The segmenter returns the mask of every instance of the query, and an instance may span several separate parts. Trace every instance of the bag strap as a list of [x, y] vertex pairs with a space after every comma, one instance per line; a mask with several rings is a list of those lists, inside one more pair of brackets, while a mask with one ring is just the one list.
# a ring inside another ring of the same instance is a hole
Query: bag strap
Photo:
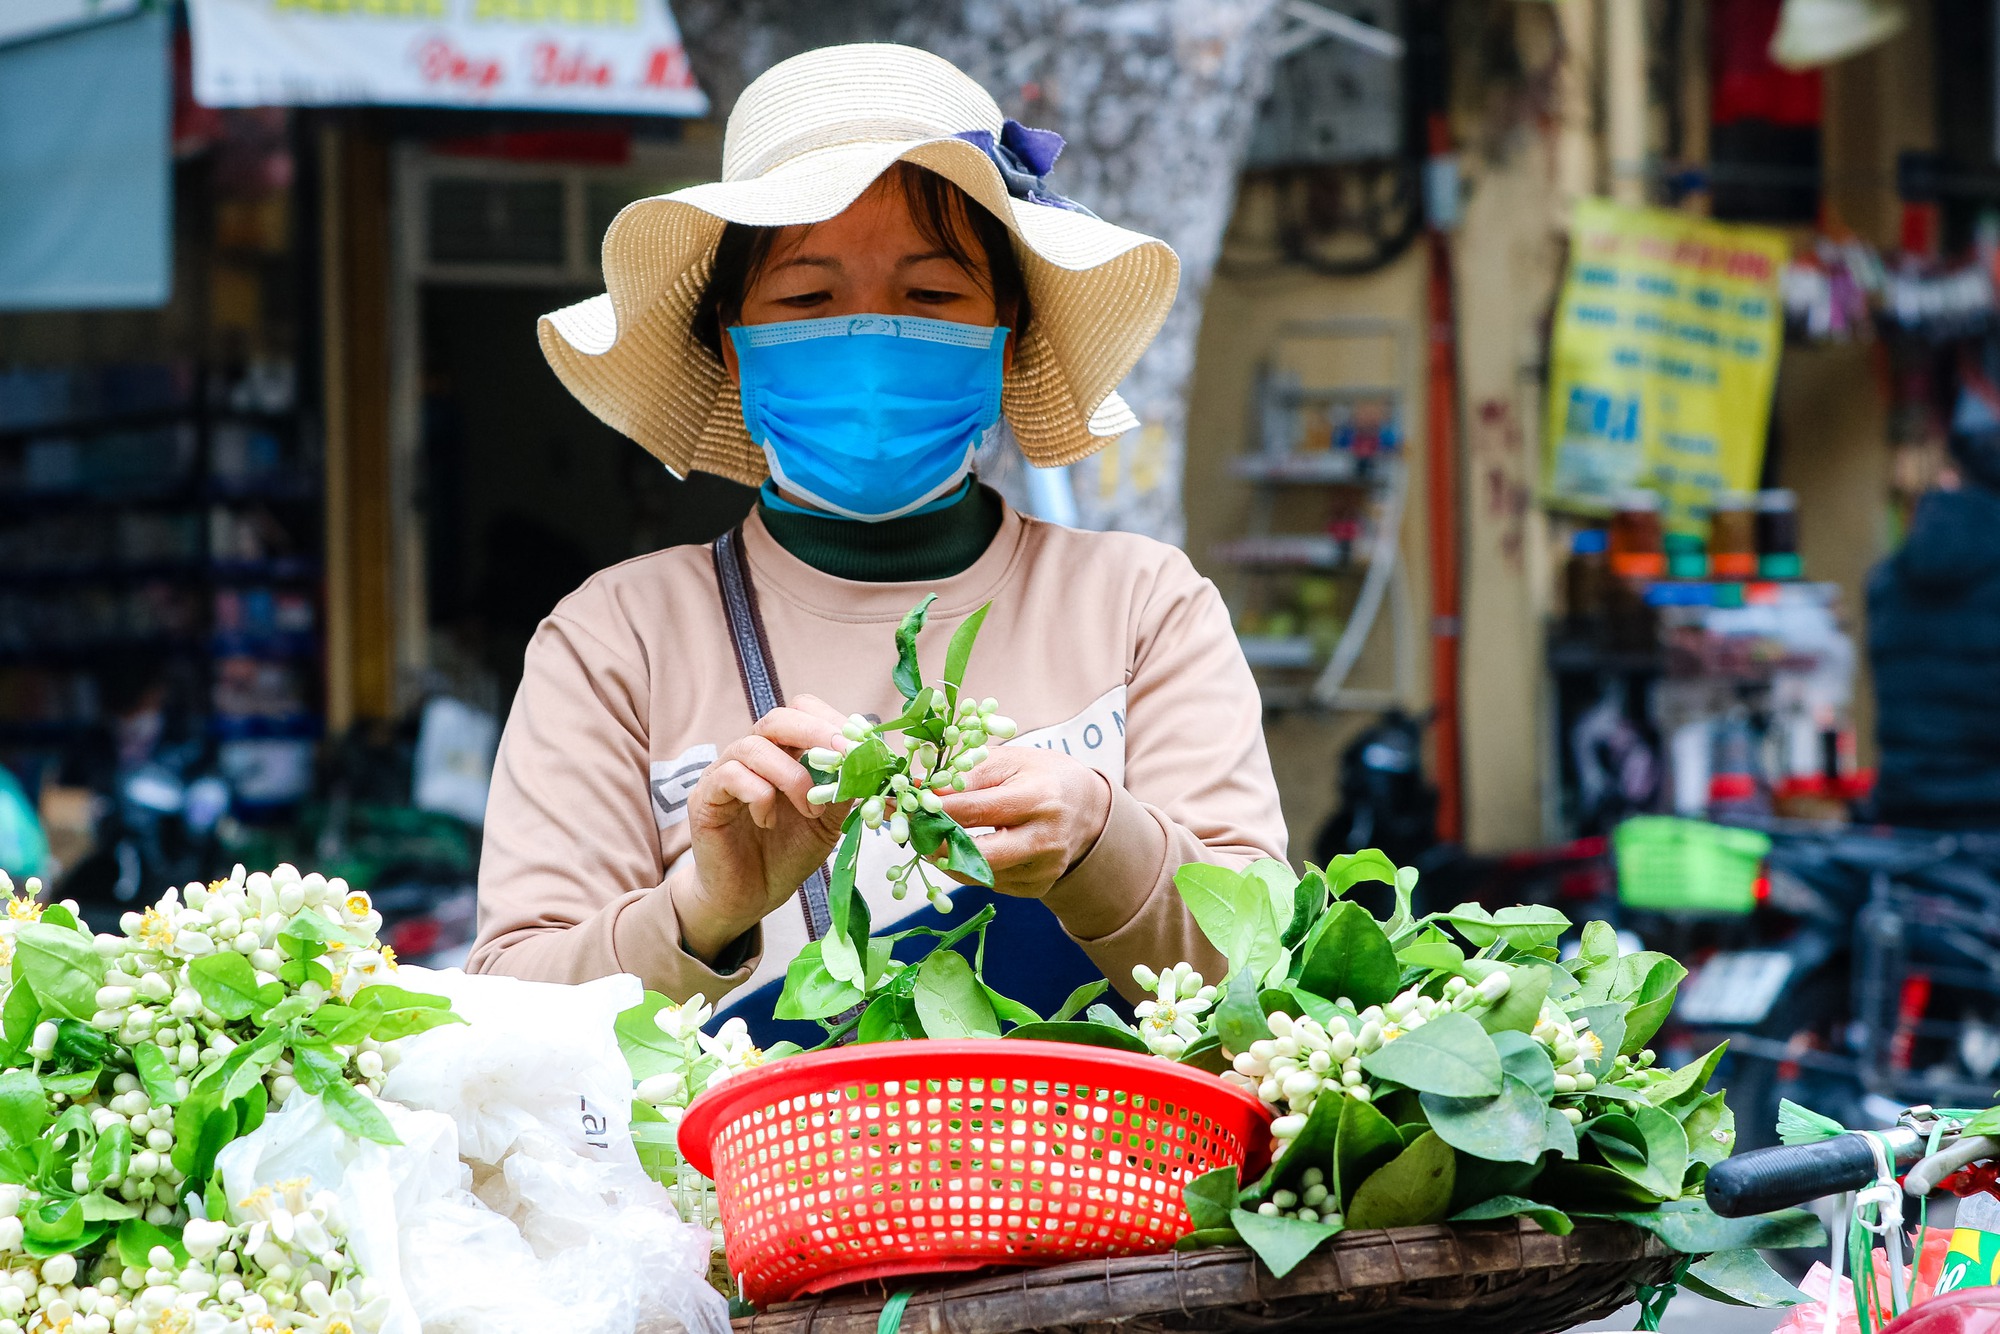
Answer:
[[[770, 655], [769, 642], [761, 616], [739, 526], [715, 539], [712, 550], [718, 585], [739, 669], [739, 673], [753, 722], [778, 707], [783, 695]], [[829, 885], [824, 865], [813, 872], [799, 888], [798, 897], [809, 941], [819, 941], [830, 929]]]

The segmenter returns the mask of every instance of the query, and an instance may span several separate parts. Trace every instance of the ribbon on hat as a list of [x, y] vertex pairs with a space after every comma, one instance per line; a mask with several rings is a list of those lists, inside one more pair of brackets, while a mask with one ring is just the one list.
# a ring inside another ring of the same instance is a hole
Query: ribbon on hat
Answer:
[[978, 148], [995, 164], [1011, 197], [1025, 201], [1096, 217], [1089, 209], [1057, 193], [1048, 186], [1046, 179], [1065, 145], [1063, 137], [1054, 131], [1029, 127], [1007, 118], [998, 139], [990, 130], [979, 129], [960, 132], [956, 136]]

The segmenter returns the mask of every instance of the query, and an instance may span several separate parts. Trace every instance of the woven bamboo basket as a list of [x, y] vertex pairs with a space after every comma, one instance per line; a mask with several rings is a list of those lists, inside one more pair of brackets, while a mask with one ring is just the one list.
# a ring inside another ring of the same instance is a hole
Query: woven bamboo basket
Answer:
[[[1443, 1331], [1453, 1334], [1548, 1334], [1607, 1315], [1631, 1301], [1640, 1286], [1666, 1281], [1681, 1258], [1643, 1230], [1620, 1223], [1580, 1221], [1566, 1238], [1548, 1234], [1523, 1219], [1504, 1222], [1349, 1232], [1337, 1237], [1279, 1280], [1242, 1247], [1122, 1258], [918, 1285], [901, 1317], [902, 1334], [1013, 1334], [1033, 1330], [1102, 1334], [1163, 1334], [1167, 1331], [1326, 1331], [1330, 1334]], [[736, 1334], [875, 1334], [889, 1290], [877, 1285], [774, 1306], [734, 1322]]]

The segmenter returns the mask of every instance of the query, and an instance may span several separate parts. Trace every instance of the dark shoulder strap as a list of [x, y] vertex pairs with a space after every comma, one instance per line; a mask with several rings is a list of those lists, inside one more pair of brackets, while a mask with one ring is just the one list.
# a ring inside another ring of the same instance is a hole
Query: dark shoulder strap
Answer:
[[[729, 627], [741, 679], [753, 721], [778, 707], [784, 696], [772, 663], [768, 637], [761, 617], [739, 526], [717, 538], [712, 548], [718, 586]], [[816, 870], [799, 889], [799, 900], [809, 940], [819, 941], [830, 928], [829, 887], [824, 867]]]

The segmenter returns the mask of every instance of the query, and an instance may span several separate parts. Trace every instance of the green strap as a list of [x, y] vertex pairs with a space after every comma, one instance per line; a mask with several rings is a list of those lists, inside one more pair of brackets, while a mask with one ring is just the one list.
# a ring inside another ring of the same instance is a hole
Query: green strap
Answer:
[[904, 1310], [916, 1290], [905, 1289], [895, 1293], [888, 1298], [881, 1311], [878, 1321], [877, 1334], [898, 1334]]
[[1640, 1285], [1635, 1295], [1640, 1308], [1639, 1317], [1635, 1330], [1651, 1333], [1659, 1330], [1666, 1311], [1694, 1257], [1688, 1255], [1682, 1259], [1666, 1282], [1659, 1285]]

